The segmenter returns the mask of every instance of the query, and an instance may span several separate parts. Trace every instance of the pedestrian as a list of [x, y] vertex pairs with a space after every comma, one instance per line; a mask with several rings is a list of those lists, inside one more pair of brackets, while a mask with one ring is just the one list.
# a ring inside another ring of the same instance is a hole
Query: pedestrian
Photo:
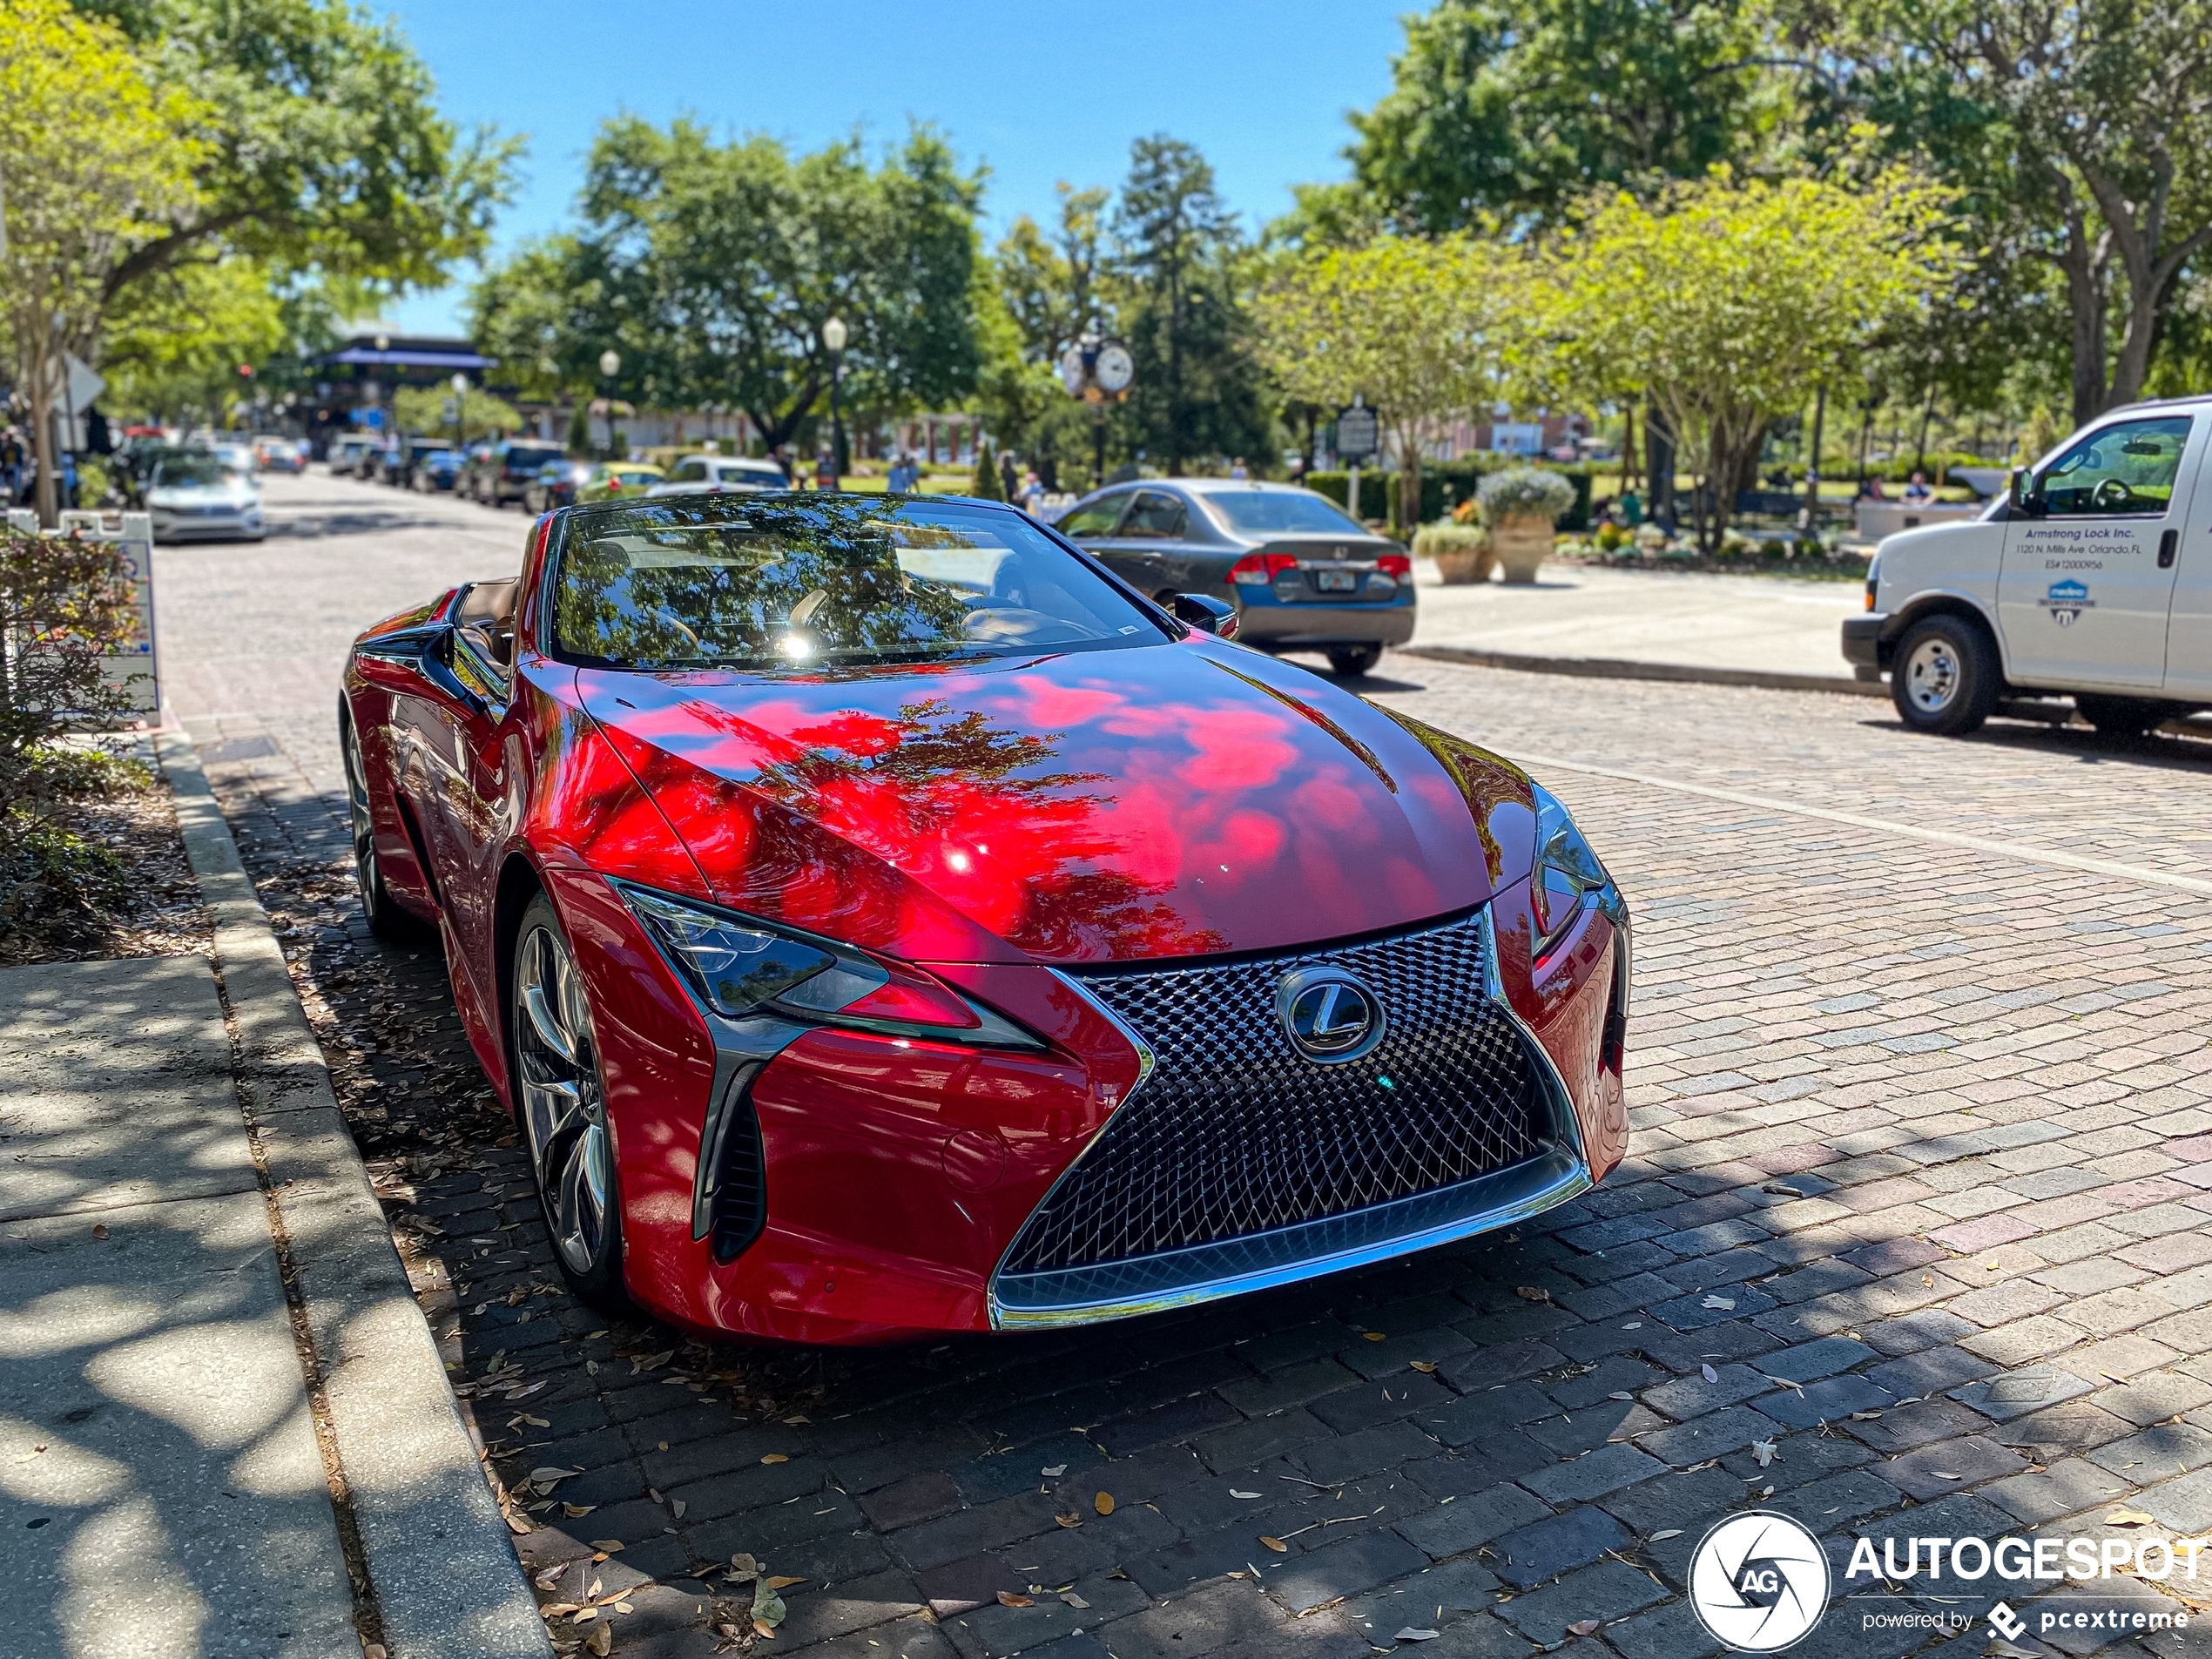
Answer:
[[834, 490], [839, 488], [840, 482], [833, 454], [826, 448], [818, 454], [815, 473], [815, 488], [823, 490]]
[[1635, 489], [1629, 487], [1622, 492], [1617, 503], [1621, 519], [1625, 527], [1633, 530], [1641, 525], [1643, 518], [1643, 509], [1640, 496]]
[[1243, 456], [1238, 456], [1233, 459], [1229, 475], [1232, 480], [1244, 481], [1249, 479], [1249, 472]]
[[1018, 504], [1024, 512], [1033, 517], [1038, 516], [1045, 490], [1037, 471], [1031, 469], [1024, 475], [1017, 499]]
[[1924, 503], [1933, 500], [1933, 492], [1927, 483], [1924, 472], [1916, 470], [1912, 474], [1910, 481], [1903, 494], [1903, 498], [1906, 502]]
[[999, 469], [1002, 495], [1009, 502], [1015, 501], [1019, 492], [1021, 474], [1011, 454], [1001, 452]]

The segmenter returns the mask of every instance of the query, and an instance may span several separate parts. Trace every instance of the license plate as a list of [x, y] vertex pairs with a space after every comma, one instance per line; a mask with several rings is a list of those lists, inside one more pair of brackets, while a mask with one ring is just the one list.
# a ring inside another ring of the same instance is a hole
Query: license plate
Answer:
[[1318, 590], [1325, 593], [1347, 593], [1358, 591], [1359, 573], [1347, 570], [1322, 570], [1312, 572]]

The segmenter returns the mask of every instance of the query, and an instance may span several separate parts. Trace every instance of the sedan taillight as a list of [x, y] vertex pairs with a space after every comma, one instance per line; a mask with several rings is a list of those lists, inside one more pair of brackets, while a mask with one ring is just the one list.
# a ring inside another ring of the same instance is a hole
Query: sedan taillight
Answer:
[[1378, 569], [1383, 573], [1399, 580], [1410, 579], [1412, 573], [1412, 562], [1410, 556], [1405, 555], [1391, 554], [1379, 556], [1376, 562]]
[[1229, 578], [1231, 583], [1243, 586], [1260, 587], [1270, 585], [1278, 575], [1297, 570], [1298, 562], [1293, 555], [1282, 553], [1254, 553], [1243, 557], [1230, 570]]

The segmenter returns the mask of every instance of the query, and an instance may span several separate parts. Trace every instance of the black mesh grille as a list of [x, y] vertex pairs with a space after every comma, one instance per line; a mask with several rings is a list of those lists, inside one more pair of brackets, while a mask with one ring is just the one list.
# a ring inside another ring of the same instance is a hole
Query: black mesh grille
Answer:
[[[1519, 1035], [1485, 995], [1480, 914], [1441, 927], [1340, 948], [1254, 961], [1075, 975], [1153, 1047], [1156, 1068], [1019, 1233], [1002, 1271], [1028, 1274], [1132, 1258], [1313, 1221], [1457, 1184], [1522, 1162], [1541, 1150], [1535, 1086]], [[1317, 962], [1348, 968], [1374, 991], [1386, 1012], [1387, 1035], [1364, 1058], [1337, 1065], [1314, 1064], [1292, 1048], [1274, 1012], [1278, 983], [1289, 970]]]
[[722, 1130], [720, 1163], [711, 1207], [711, 1239], [714, 1259], [724, 1263], [735, 1259], [759, 1236], [765, 1221], [765, 1163], [757, 1116], [750, 1100], [750, 1073], [732, 1082], [728, 1121]]

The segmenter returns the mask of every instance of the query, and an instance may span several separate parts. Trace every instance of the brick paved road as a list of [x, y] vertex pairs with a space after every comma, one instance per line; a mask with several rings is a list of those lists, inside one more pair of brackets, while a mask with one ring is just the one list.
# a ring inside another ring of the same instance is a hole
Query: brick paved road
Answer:
[[[705, 1654], [748, 1594], [714, 1571], [744, 1551], [795, 1583], [772, 1651], [843, 1659], [1049, 1653], [1060, 1659], [1358, 1655], [1426, 1629], [1425, 1658], [1490, 1659], [1564, 1644], [1575, 1659], [1695, 1659], [1711, 1651], [1680, 1595], [1688, 1557], [1706, 1525], [1756, 1501], [1814, 1526], [1842, 1566], [1858, 1537], [2197, 1536], [2212, 1529], [2212, 1080], [2201, 1057], [2212, 999], [2212, 836], [2203, 748], [2012, 727], [1964, 744], [1908, 738], [1878, 704], [1794, 694], [1548, 678], [1398, 660], [1374, 694], [1543, 765], [1628, 889], [1638, 921], [1630, 1163], [1602, 1190], [1515, 1234], [1248, 1301], [1072, 1336], [975, 1339], [892, 1353], [804, 1355], [687, 1345], [652, 1327], [604, 1327], [562, 1297], [526, 1182], [460, 1044], [436, 961], [370, 945], [353, 919], [329, 725], [334, 660], [352, 627], [449, 580], [512, 567], [523, 520], [316, 479], [272, 483], [273, 518], [313, 532], [259, 549], [165, 551], [161, 599], [171, 684], [293, 949], [348, 1107], [515, 1504], [540, 1527], [520, 1541], [556, 1605], [625, 1590], [616, 1653]], [[1987, 1627], [1953, 1641], [1863, 1615], [1949, 1609], [1979, 1618], [2001, 1591], [2030, 1622], [2082, 1588], [1861, 1580], [1798, 1654], [1984, 1653]], [[2202, 1652], [2195, 1629], [2155, 1635], [2065, 1631], [2060, 1651]], [[521, 1487], [533, 1469], [577, 1469], [543, 1491]]]

